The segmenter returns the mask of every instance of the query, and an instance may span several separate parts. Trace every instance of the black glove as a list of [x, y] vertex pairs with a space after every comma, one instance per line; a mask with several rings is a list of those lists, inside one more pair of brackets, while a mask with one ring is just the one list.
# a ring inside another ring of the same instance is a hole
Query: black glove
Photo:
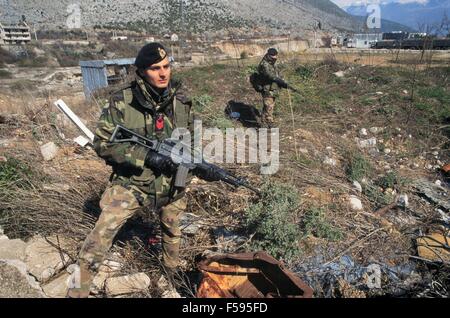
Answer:
[[276, 77], [275, 82], [279, 87], [284, 88], [288, 88], [288, 84], [283, 80], [279, 78], [277, 78]]
[[163, 173], [166, 174], [170, 174], [174, 172], [177, 168], [176, 164], [174, 164], [170, 157], [164, 156], [152, 151], [149, 151], [146, 156], [145, 161], [145, 166], [149, 167], [150, 168], [158, 170]]
[[215, 173], [214, 169], [210, 168], [205, 168], [199, 169], [201, 168], [195, 168], [192, 172], [194, 173], [193, 174], [202, 179], [209, 182], [220, 181], [220, 176], [216, 173]]

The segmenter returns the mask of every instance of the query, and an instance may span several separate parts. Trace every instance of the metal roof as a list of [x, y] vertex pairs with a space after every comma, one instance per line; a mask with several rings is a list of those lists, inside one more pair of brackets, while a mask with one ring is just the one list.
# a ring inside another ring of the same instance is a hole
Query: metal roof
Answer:
[[79, 64], [82, 68], [104, 68], [105, 66], [116, 65], [129, 65], [134, 64], [135, 60], [135, 58], [125, 58], [121, 59], [118, 59], [102, 60], [84, 61], [80, 61]]

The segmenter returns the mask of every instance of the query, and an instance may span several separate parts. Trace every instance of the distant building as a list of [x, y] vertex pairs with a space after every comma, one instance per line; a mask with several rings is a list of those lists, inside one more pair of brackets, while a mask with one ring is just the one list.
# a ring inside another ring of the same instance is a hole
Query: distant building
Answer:
[[363, 49], [366, 48], [371, 48], [372, 45], [381, 40], [382, 40], [382, 34], [375, 34], [368, 33], [364, 34], [356, 34], [351, 38], [350, 45], [352, 45], [347, 47], [351, 47]]
[[408, 38], [408, 32], [400, 31], [395, 31], [391, 32], [383, 33], [382, 41], [383, 40], [403, 40]]
[[408, 38], [412, 39], [423, 38], [427, 36], [427, 33], [409, 33]]
[[89, 61], [80, 61], [79, 66], [80, 64], [83, 80], [84, 92], [87, 99], [90, 99], [96, 90], [120, 83], [128, 76], [131, 65], [135, 63], [135, 58], [130, 58], [126, 59], [99, 60]]
[[123, 41], [128, 39], [128, 37], [126, 36], [115, 36], [111, 37], [111, 40], [114, 41]]
[[0, 45], [17, 44], [27, 43], [31, 41], [31, 35], [29, 26], [24, 22], [19, 23], [21, 24], [13, 25], [4, 25], [0, 23]]
[[116, 32], [114, 30], [113, 35], [111, 38], [112, 41], [123, 41], [128, 39], [128, 37], [126, 36], [118, 36]]

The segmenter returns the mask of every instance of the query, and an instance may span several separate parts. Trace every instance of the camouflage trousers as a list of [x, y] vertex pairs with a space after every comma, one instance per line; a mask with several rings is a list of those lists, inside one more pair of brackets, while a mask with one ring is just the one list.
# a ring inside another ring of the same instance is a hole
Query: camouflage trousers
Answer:
[[275, 105], [275, 97], [271, 96], [263, 96], [263, 102], [262, 119], [267, 123], [273, 123], [273, 113]]
[[[93, 270], [97, 269], [104, 260], [108, 251], [111, 247], [114, 239], [120, 229], [141, 207], [137, 199], [131, 191], [119, 185], [112, 185], [105, 190], [101, 199], [100, 204], [102, 211], [100, 216], [93, 229], [86, 239], [79, 254], [79, 261], [88, 265]], [[160, 219], [162, 234], [163, 265], [174, 269], [179, 263], [179, 251], [181, 240], [181, 232], [179, 228], [179, 223], [181, 215], [186, 208], [186, 200], [184, 197], [160, 209]]]

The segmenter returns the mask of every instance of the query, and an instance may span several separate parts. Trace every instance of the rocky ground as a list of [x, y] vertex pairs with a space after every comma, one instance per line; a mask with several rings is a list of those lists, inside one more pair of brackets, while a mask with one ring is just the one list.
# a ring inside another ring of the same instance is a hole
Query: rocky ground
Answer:
[[[247, 178], [264, 193], [261, 199], [244, 189], [235, 189], [221, 183], [208, 184], [196, 179], [188, 192], [188, 212], [183, 220], [183, 284], [177, 290], [182, 296], [193, 297], [199, 278], [196, 263], [198, 256], [207, 253], [264, 250], [282, 260], [314, 289], [316, 297], [448, 297], [449, 271], [448, 235], [449, 213], [448, 165], [450, 161], [448, 124], [450, 101], [449, 68], [441, 61], [425, 60], [412, 63], [392, 60], [389, 66], [380, 66], [368, 56], [362, 56], [366, 64], [334, 59], [330, 53], [310, 59], [305, 56], [283, 56], [281, 68], [286, 79], [302, 91], [299, 95], [282, 92], [277, 105], [276, 121], [280, 131], [280, 170], [273, 176], [262, 178], [257, 164], [225, 165], [232, 171]], [[0, 238], [0, 290], [3, 297], [63, 297], [79, 248], [99, 214], [98, 201], [111, 170], [90, 149], [79, 146], [72, 139], [80, 134], [58, 112], [52, 102], [62, 97], [93, 130], [99, 110], [95, 101], [87, 103], [82, 99], [79, 78], [74, 70], [69, 71], [74, 84], [68, 87], [63, 79], [49, 92], [31, 88], [22, 94], [7, 92], [0, 95], [0, 223], [4, 232]], [[149, 211], [142, 211], [122, 231], [99, 275], [92, 297], [175, 297], [162, 280], [158, 256], [159, 233], [155, 215]], [[194, 100], [194, 109], [207, 127], [251, 127], [256, 123], [261, 101], [246, 81], [255, 63], [238, 61], [233, 64], [208, 66], [176, 71]], [[50, 153], [42, 153], [43, 148], [50, 148]], [[6, 78], [1, 84], [9, 85]]]

